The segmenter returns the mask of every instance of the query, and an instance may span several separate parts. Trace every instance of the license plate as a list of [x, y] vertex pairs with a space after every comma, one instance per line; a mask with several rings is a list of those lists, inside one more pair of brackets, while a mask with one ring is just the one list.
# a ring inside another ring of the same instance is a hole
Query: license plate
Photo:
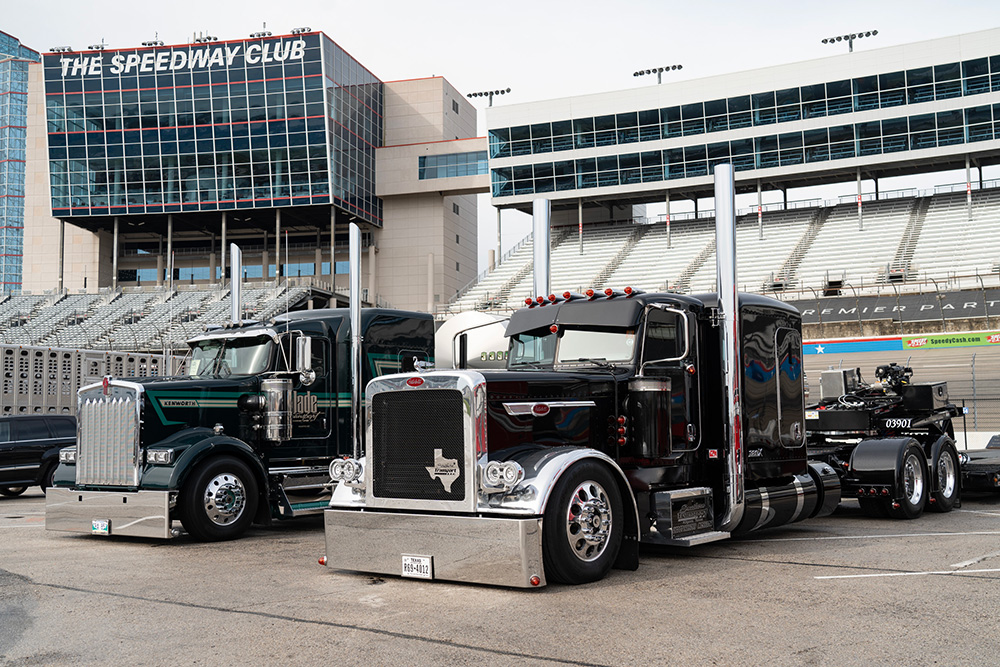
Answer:
[[94, 519], [96, 520], [92, 520], [92, 534], [105, 535], [110, 535], [110, 520], [98, 520]]
[[401, 576], [406, 577], [428, 579], [433, 579], [433, 557], [429, 556], [406, 555], [402, 555], [402, 563]]

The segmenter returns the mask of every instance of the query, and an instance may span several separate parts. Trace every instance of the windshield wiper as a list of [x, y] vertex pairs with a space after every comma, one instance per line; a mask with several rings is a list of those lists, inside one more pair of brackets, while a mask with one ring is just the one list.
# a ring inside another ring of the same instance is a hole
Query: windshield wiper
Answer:
[[511, 369], [522, 367], [526, 367], [536, 369], [543, 369], [547, 367], [540, 362], [530, 361], [522, 361], [520, 362], [515, 362], [510, 364]]
[[599, 367], [613, 370], [615, 366], [607, 361], [603, 358], [578, 358], [574, 359], [562, 360], [563, 363], [567, 363], [584, 362], [593, 364]]

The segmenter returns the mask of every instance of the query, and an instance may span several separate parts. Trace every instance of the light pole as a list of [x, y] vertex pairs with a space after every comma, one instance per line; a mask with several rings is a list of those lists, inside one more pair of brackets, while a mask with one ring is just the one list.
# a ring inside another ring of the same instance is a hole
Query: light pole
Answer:
[[511, 88], [510, 88], [496, 90], [476, 92], [467, 94], [467, 98], [484, 97], [488, 97], [488, 106], [492, 108], [492, 104], [494, 95], [500, 96], [511, 92]]
[[823, 44], [832, 44], [844, 41], [848, 42], [849, 52], [853, 52], [853, 43], [855, 39], [859, 39], [867, 37], [872, 37], [878, 35], [878, 30], [872, 30], [868, 31], [853, 33], [827, 38], [821, 40]]
[[634, 77], [653, 74], [657, 74], [657, 82], [659, 85], [662, 81], [662, 73], [669, 71], [679, 70], [683, 68], [684, 65], [676, 64], [674, 65], [654, 68], [635, 71], [633, 74]]

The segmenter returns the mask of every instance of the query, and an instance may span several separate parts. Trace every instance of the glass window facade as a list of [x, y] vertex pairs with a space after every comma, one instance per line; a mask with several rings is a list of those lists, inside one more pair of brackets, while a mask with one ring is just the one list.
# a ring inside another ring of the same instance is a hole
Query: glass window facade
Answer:
[[1000, 139], [1000, 104], [987, 104], [961, 109], [834, 126], [804, 131], [771, 134], [750, 138], [674, 148], [493, 169], [491, 175], [493, 197], [500, 197], [652, 182], [708, 175], [716, 164], [732, 163], [736, 171], [830, 161], [840, 159]]
[[41, 61], [38, 53], [21, 45], [18, 39], [0, 31], [0, 292], [18, 291], [21, 286], [23, 247], [27, 106], [28, 80], [29, 63]]
[[484, 175], [488, 173], [487, 151], [475, 151], [473, 152], [459, 153], [419, 157], [419, 180], [476, 175]]
[[382, 83], [323, 34], [312, 33], [303, 35], [107, 52], [52, 54], [44, 56], [46, 104], [53, 216], [62, 217], [207, 211], [332, 203], [374, 224], [381, 224], [381, 203], [374, 195], [374, 153], [382, 134]]
[[789, 122], [801, 120], [1000, 91], [1000, 55], [961, 62], [895, 72], [663, 108], [529, 125], [493, 129], [489, 131], [490, 159], [658, 140]]

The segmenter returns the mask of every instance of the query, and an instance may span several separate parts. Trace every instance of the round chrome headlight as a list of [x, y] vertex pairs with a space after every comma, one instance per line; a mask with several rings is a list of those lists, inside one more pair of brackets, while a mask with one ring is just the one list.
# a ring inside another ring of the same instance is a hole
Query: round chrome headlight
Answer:
[[503, 465], [499, 462], [494, 461], [487, 464], [485, 471], [485, 477], [486, 481], [489, 486], [497, 487], [501, 485], [503, 477]]
[[524, 472], [520, 464], [512, 461], [503, 464], [503, 481], [505, 486], [512, 488], [523, 478]]
[[342, 459], [335, 459], [330, 466], [329, 471], [331, 479], [335, 481], [339, 481], [343, 479], [344, 467], [345, 461]]

